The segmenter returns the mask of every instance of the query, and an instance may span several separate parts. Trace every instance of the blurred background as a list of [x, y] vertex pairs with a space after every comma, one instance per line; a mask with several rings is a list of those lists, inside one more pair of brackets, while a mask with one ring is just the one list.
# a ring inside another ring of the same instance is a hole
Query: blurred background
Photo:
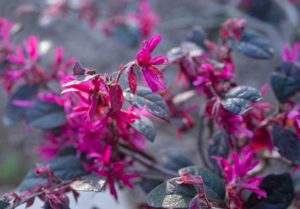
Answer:
[[[88, 21], [83, 21], [76, 12], [84, 0], [67, 0], [69, 13], [61, 2], [61, 0], [0, 0], [0, 17], [4, 17], [19, 24], [22, 29], [17, 35], [15, 40], [19, 43], [30, 35], [35, 34], [43, 41], [42, 50], [45, 55], [42, 61], [46, 67], [54, 60], [54, 49], [58, 46], [64, 47], [68, 57], [77, 56], [84, 66], [96, 69], [100, 72], [116, 72], [120, 64], [125, 64], [134, 58], [142, 38], [131, 28], [120, 28], [112, 35], [108, 35], [103, 32], [103, 27], [116, 16], [125, 15], [136, 9], [138, 3], [133, 0], [93, 0], [93, 9], [89, 8], [83, 15], [87, 16]], [[257, 60], [248, 58], [240, 54], [234, 54], [234, 61], [238, 70], [238, 82], [242, 84], [261, 88], [264, 84], [269, 82], [270, 75], [274, 68], [280, 61], [283, 46], [287, 43], [292, 43], [300, 39], [300, 21], [299, 17], [300, 1], [293, 0], [164, 0], [149, 0], [150, 5], [160, 19], [154, 33], [163, 35], [164, 39], [156, 54], [165, 54], [172, 48], [179, 45], [185, 38], [188, 31], [195, 25], [201, 26], [208, 34], [209, 39], [217, 41], [220, 25], [228, 18], [245, 18], [249, 28], [253, 28], [268, 38], [275, 50], [275, 57], [270, 60]], [[16, 188], [30, 167], [38, 160], [34, 148], [39, 142], [39, 133], [27, 128], [24, 133], [24, 124], [20, 124], [16, 127], [5, 127], [4, 123], [0, 122], [0, 193]], [[148, 149], [153, 152], [158, 146], [162, 153], [167, 149], [176, 149], [180, 148], [180, 152], [189, 154], [197, 163], [198, 158], [195, 146], [195, 130], [183, 136], [179, 141], [172, 126], [160, 127], [156, 143], [148, 145]], [[84, 208], [119, 209], [134, 208], [134, 204], [138, 203], [141, 199], [135, 197], [139, 191], [134, 193], [129, 191], [122, 193], [119, 205], [107, 194], [83, 194], [79, 200], [79, 204], [72, 208]], [[166, 70], [169, 85], [174, 85], [174, 76], [178, 71], [174, 68], [169, 66]], [[5, 94], [1, 92], [0, 113], [2, 118], [7, 98]], [[274, 95], [268, 94], [267, 100], [272, 100]], [[42, 208], [38, 203], [35, 208]]]

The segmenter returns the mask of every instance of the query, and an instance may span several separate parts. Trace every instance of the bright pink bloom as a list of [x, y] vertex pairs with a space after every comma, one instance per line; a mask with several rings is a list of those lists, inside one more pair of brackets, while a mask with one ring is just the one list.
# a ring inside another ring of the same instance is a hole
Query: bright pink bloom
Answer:
[[260, 197], [267, 197], [267, 193], [263, 190], [259, 188], [259, 187], [262, 182], [262, 177], [251, 177], [249, 173], [261, 162], [259, 160], [255, 160], [255, 154], [250, 147], [246, 147], [242, 149], [240, 154], [233, 152], [230, 157], [230, 161], [224, 158], [214, 157], [217, 161], [225, 176], [226, 180], [225, 185], [226, 183], [226, 189], [228, 196], [230, 200], [230, 208], [235, 209], [241, 209], [244, 202], [242, 192], [245, 190], [255, 193]]
[[284, 46], [282, 58], [285, 62], [292, 62], [296, 64], [300, 63], [299, 62], [300, 45], [300, 43], [294, 43], [294, 45], [292, 46], [288, 44]]
[[154, 36], [148, 41], [144, 40], [143, 43], [141, 51], [139, 51], [136, 57], [137, 61], [137, 62], [143, 73], [146, 82], [153, 92], [158, 92], [156, 91], [165, 89], [165, 85], [164, 84], [160, 79], [162, 77], [163, 73], [155, 66], [160, 65], [167, 65], [169, 62], [168, 58], [167, 58], [163, 56], [159, 56], [152, 58], [152, 53], [157, 46], [161, 42], [162, 38], [161, 36]]
[[126, 163], [124, 162], [111, 162], [112, 154], [112, 147], [108, 146], [107, 146], [105, 150], [104, 155], [101, 155], [97, 153], [92, 153], [88, 155], [88, 158], [92, 158], [94, 162], [93, 161], [93, 165], [87, 165], [86, 167], [90, 170], [96, 173], [100, 176], [102, 176], [106, 177], [108, 182], [111, 194], [117, 199], [117, 192], [115, 186], [115, 182], [119, 182], [118, 183], [128, 187], [128, 188], [133, 189], [133, 185], [130, 181], [133, 179], [137, 178], [140, 176], [137, 174], [130, 174], [126, 173], [125, 168], [126, 170]]
[[238, 138], [241, 138], [246, 136], [251, 138], [252, 136], [253, 138], [253, 132], [249, 129], [246, 126], [244, 119], [242, 115], [238, 115], [231, 113], [223, 108], [223, 107], [220, 103], [219, 99], [215, 99], [208, 102], [206, 108], [206, 116], [213, 119], [218, 126], [222, 129], [226, 131], [227, 134], [233, 135]]

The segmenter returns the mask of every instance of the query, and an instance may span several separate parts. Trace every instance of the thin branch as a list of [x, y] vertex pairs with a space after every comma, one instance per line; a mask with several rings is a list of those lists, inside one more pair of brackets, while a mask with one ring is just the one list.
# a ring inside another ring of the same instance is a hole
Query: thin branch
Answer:
[[173, 176], [171, 177], [178, 176], [177, 172], [175, 172], [164, 167], [156, 163], [145, 158], [137, 153], [134, 153], [127, 149], [123, 147], [119, 147], [119, 151], [131, 157], [138, 162], [143, 165], [151, 169], [153, 169], [167, 176]]

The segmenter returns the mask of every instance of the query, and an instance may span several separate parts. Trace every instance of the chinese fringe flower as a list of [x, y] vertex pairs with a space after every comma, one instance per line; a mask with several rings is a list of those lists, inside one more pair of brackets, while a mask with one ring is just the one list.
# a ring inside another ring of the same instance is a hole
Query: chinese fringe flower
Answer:
[[165, 88], [164, 83], [160, 80], [163, 75], [162, 71], [161, 71], [155, 66], [160, 65], [165, 65], [169, 64], [169, 59], [163, 56], [159, 56], [152, 58], [152, 53], [161, 41], [162, 40], [162, 36], [158, 35], [160, 36], [155, 36], [148, 40], [143, 41], [142, 48], [138, 53], [136, 57], [137, 63], [141, 69], [143, 75], [146, 82], [153, 92], [156, 92], [160, 90], [164, 90]]
[[241, 209], [244, 203], [242, 191], [246, 190], [255, 193], [260, 197], [267, 198], [267, 193], [263, 190], [259, 188], [259, 187], [262, 182], [262, 177], [251, 177], [249, 173], [258, 165], [260, 161], [255, 159], [255, 154], [250, 147], [246, 147], [241, 150], [241, 153], [233, 152], [230, 157], [230, 160], [223, 158], [218, 157], [214, 157], [217, 161], [220, 168], [222, 169], [226, 179], [226, 188], [227, 194], [230, 200], [230, 208], [235, 209]]
[[291, 62], [297, 64], [299, 63], [300, 46], [300, 43], [296, 43], [292, 46], [288, 44], [284, 46], [282, 58], [285, 62]]

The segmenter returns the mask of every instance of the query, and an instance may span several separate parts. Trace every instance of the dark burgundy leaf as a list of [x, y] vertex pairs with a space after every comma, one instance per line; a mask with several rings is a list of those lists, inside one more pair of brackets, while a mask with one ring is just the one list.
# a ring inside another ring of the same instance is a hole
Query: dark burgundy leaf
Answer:
[[75, 181], [70, 185], [72, 189], [76, 190], [76, 191], [95, 192], [101, 192], [103, 189], [105, 185], [106, 181], [104, 177], [96, 176], [98, 175], [91, 175], [93, 174], [82, 177], [79, 179]]
[[121, 86], [118, 84], [113, 84], [109, 87], [110, 93], [110, 97], [111, 109], [114, 111], [119, 111], [122, 107], [124, 103], [123, 91], [122, 90]]
[[230, 150], [229, 139], [228, 135], [224, 132], [220, 132], [216, 134], [215, 134], [212, 140], [210, 141], [208, 151], [209, 158], [215, 168], [219, 168], [218, 167], [216, 160], [210, 157], [215, 156], [225, 158], [227, 158]]
[[157, 208], [188, 208], [189, 203], [197, 193], [193, 186], [185, 185], [180, 185], [176, 183], [177, 179], [178, 178], [173, 178], [162, 184], [153, 189], [147, 196], [146, 201], [149, 206]]
[[246, 203], [246, 208], [249, 209], [287, 209], [293, 200], [294, 196], [294, 191], [293, 182], [290, 174], [289, 173], [286, 173], [277, 175], [273, 174], [269, 175], [264, 178], [262, 183], [260, 186], [260, 188], [267, 192], [267, 198], [258, 198], [257, 194], [252, 193]]
[[198, 196], [200, 195], [197, 195], [190, 201], [188, 209], [209, 209], [212, 208], [208, 205], [206, 203], [201, 197]]
[[[50, 202], [46, 202], [43, 207], [43, 209], [53, 209], [49, 203]], [[66, 205], [62, 205], [58, 208], [63, 209], [70, 209], [70, 207]]]
[[207, 50], [207, 48], [204, 42], [207, 39], [207, 35], [203, 29], [199, 26], [194, 26], [191, 31], [188, 32], [185, 40], [196, 44], [203, 49]]
[[272, 74], [271, 81], [271, 85], [274, 92], [279, 102], [284, 103], [291, 97], [295, 95], [300, 88], [300, 69], [295, 64], [291, 63], [283, 62], [276, 68], [274, 73]]
[[168, 107], [162, 97], [158, 94], [153, 93], [150, 89], [143, 87], [139, 87], [137, 91], [137, 94], [133, 94], [130, 90], [130, 89], [125, 90], [124, 95], [125, 98], [129, 103], [138, 108], [143, 109], [143, 108], [154, 115], [158, 117], [163, 119], [168, 120], [170, 115]]
[[284, 127], [277, 126], [273, 126], [272, 131], [272, 135], [274, 144], [278, 149], [279, 153], [284, 157], [294, 163], [298, 165], [300, 164], [300, 151], [299, 153], [300, 147], [300, 140], [297, 136], [297, 135], [290, 131], [283, 128]]
[[261, 96], [260, 92], [256, 89], [252, 87], [246, 86], [239, 86], [232, 89], [228, 92], [226, 94], [223, 100], [222, 99], [222, 104], [225, 109], [235, 114], [243, 114], [247, 111], [248, 111], [251, 106], [252, 102], [257, 102], [261, 100]]
[[0, 209], [6, 209], [9, 205], [10, 207], [10, 204], [4, 201], [0, 200]]
[[[70, 155], [66, 156], [60, 156], [50, 161], [38, 164], [39, 166], [43, 166], [50, 165], [51, 170], [55, 173], [56, 176], [64, 180], [69, 180], [86, 175], [87, 173], [83, 167], [82, 163], [79, 159], [74, 156]], [[47, 181], [46, 178], [39, 178], [36, 174], [34, 170], [35, 169], [31, 169], [28, 173], [23, 181], [20, 186], [20, 190], [21, 192], [26, 191], [33, 189], [37, 187], [37, 185], [45, 183]]]
[[204, 182], [204, 186], [206, 195], [208, 199], [214, 202], [223, 203], [225, 198], [225, 187], [224, 183], [220, 178], [219, 176], [218, 176], [208, 169], [204, 168], [201, 168], [197, 166], [191, 166], [179, 170], [179, 174], [181, 175], [185, 173], [188, 173], [195, 176], [201, 176]]
[[156, 135], [156, 130], [151, 120], [145, 117], [141, 116], [140, 115], [141, 119], [139, 120], [135, 120], [135, 121], [131, 126], [145, 137], [149, 140], [149, 141], [154, 142]]
[[56, 128], [65, 124], [67, 121], [65, 116], [64, 107], [61, 106], [55, 103], [46, 102], [36, 101], [34, 107], [31, 108], [27, 110], [26, 115], [27, 124], [33, 127], [43, 129], [51, 129]]
[[73, 68], [73, 75], [76, 76], [81, 76], [85, 75], [85, 69], [81, 66], [82, 65], [78, 62], [77, 61]]
[[244, 7], [245, 11], [255, 18], [257, 18], [263, 21], [268, 22], [275, 25], [279, 25], [281, 23], [285, 16], [283, 9], [279, 6], [277, 2], [272, 0], [253, 0], [249, 1], [244, 1], [245, 3]]
[[138, 44], [141, 38], [141, 36], [140, 31], [138, 26], [133, 24], [127, 23], [123, 24], [121, 24], [115, 27], [113, 33], [113, 34], [116, 38], [119, 41], [123, 44], [130, 47], [136, 47]]
[[273, 58], [274, 50], [266, 39], [255, 32], [254, 31], [246, 30], [243, 35], [240, 41], [237, 45], [237, 50], [246, 55], [252, 58], [259, 59], [269, 59]]
[[17, 106], [12, 102], [18, 100], [23, 101], [27, 101], [29, 102], [33, 100], [39, 88], [35, 85], [27, 85], [27, 84], [22, 86], [13, 93], [6, 107], [4, 118], [4, 124], [8, 126], [12, 125], [18, 122], [25, 117], [27, 109], [29, 109], [26, 107]]

